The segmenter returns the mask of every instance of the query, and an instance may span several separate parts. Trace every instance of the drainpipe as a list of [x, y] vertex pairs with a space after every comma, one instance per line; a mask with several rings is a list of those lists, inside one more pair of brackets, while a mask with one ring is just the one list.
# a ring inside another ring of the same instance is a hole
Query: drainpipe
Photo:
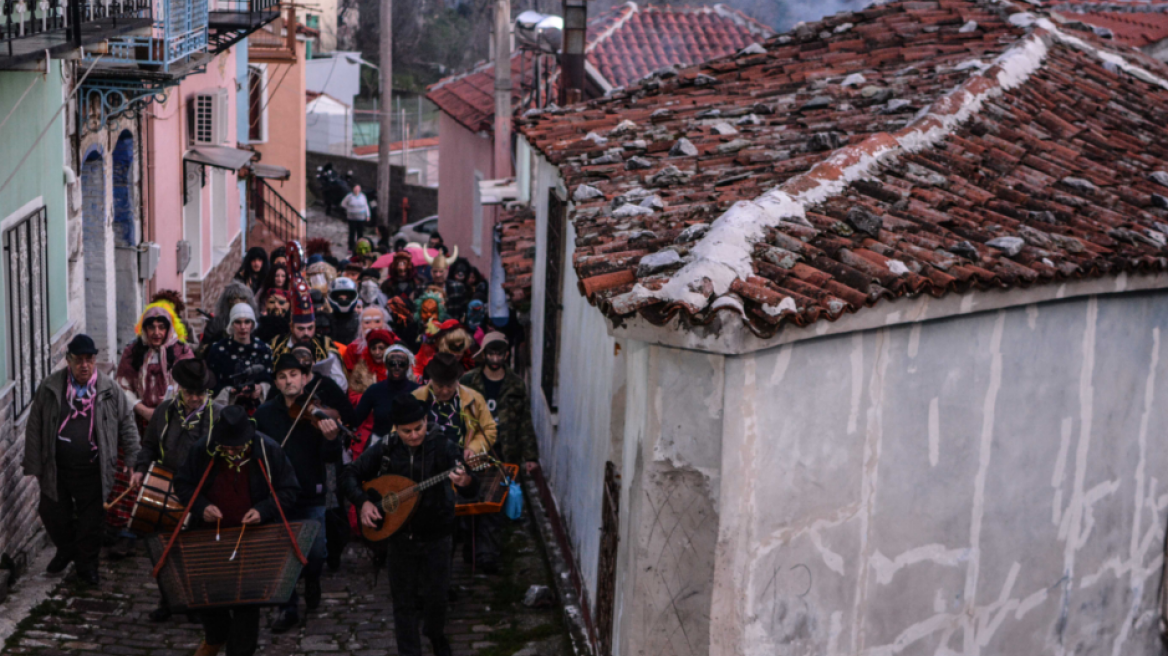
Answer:
[[289, 4], [285, 28], [285, 46], [293, 58], [295, 58], [296, 52], [296, 32], [297, 22], [296, 9], [294, 4]]
[[585, 59], [587, 12], [587, 0], [563, 0], [563, 17], [564, 21], [563, 42], [560, 65], [562, 70], [559, 102], [561, 106], [582, 101], [585, 78]]
[[511, 130], [512, 122], [511, 93], [512, 88], [511, 69], [510, 0], [495, 0], [494, 40], [495, 53], [495, 109], [494, 140], [494, 178], [505, 178], [511, 176]]

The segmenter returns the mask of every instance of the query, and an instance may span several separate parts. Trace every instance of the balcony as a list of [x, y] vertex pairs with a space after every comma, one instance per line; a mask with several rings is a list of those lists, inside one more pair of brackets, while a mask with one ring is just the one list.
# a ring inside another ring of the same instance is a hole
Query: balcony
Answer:
[[175, 75], [181, 78], [203, 63], [204, 57], [200, 57], [208, 48], [208, 0], [152, 0], [154, 21], [146, 34], [135, 34], [109, 38], [104, 46], [87, 51], [85, 60], [96, 61], [101, 55], [101, 66], [94, 71], [99, 77], [122, 77], [129, 69], [130, 77], [137, 77], [141, 71], [161, 73], [163, 77]]
[[212, 53], [219, 53], [229, 48], [236, 43], [277, 18], [280, 14], [280, 0], [209, 0], [211, 4], [209, 21], [210, 33], [210, 49]]
[[0, 70], [18, 68], [31, 64], [45, 56], [61, 57], [80, 47], [93, 46], [111, 38], [149, 28], [153, 23], [153, 11], [152, 0], [6, 0], [0, 0]]

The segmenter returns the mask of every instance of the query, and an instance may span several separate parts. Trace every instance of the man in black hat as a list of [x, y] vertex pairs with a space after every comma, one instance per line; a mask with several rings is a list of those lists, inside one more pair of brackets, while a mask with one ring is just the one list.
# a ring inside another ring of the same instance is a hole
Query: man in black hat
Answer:
[[[200, 522], [225, 528], [268, 523], [279, 519], [279, 506], [286, 509], [295, 505], [299, 487], [292, 465], [279, 445], [270, 438], [258, 432], [244, 409], [238, 406], [227, 406], [217, 416], [210, 435], [194, 443], [175, 478], [175, 491], [182, 503], [191, 505], [191, 516]], [[226, 645], [227, 656], [249, 656], [257, 650], [260, 609], [253, 605], [201, 612], [205, 637], [195, 656], [214, 656]], [[197, 498], [191, 499], [206, 471], [206, 480]], [[271, 476], [271, 488], [265, 478], [261, 462]]]
[[[454, 491], [449, 485], [435, 485], [422, 492], [412, 516], [388, 540], [389, 577], [399, 656], [421, 656], [422, 650], [418, 627], [419, 616], [424, 621], [423, 632], [430, 640], [435, 656], [451, 656], [451, 647], [444, 634], [453, 532], [455, 524]], [[478, 481], [460, 466], [461, 452], [457, 444], [448, 440], [444, 432], [430, 425], [424, 404], [408, 393], [394, 398], [392, 411], [394, 431], [388, 438], [369, 448], [344, 471], [341, 483], [345, 495], [360, 511], [362, 525], [375, 527], [382, 514], [362, 489], [361, 483], [392, 474], [419, 482], [446, 471], [460, 495], [473, 496], [477, 491]]]
[[[172, 378], [178, 389], [175, 397], [164, 401], [157, 407], [143, 437], [135, 468], [139, 475], [147, 473], [152, 463], [172, 473], [177, 472], [185, 462], [192, 446], [209, 435], [212, 427], [225, 407], [210, 400], [210, 392], [216, 387], [216, 377], [202, 359], [192, 358], [176, 362], [172, 369]], [[171, 612], [164, 597], [158, 607], [148, 615], [152, 622], [161, 622], [171, 617]]]
[[102, 503], [113, 487], [118, 448], [122, 449], [127, 462], [134, 462], [139, 448], [139, 438], [132, 406], [115, 381], [96, 369], [97, 347], [88, 335], [78, 334], [67, 345], [66, 367], [47, 376], [38, 387], [30, 407], [25, 433], [24, 475], [37, 477], [40, 489], [39, 515], [57, 551], [46, 571], [51, 574], [61, 573], [74, 560], [78, 578], [86, 584], [99, 584], [98, 563], [104, 511]]
[[488, 453], [496, 442], [497, 426], [486, 401], [480, 393], [459, 383], [464, 371], [458, 358], [448, 353], [437, 353], [425, 368], [424, 372], [429, 384], [414, 391], [413, 396], [423, 403], [432, 424], [446, 433], [448, 439], [464, 449], [464, 456], [469, 459], [475, 455]]
[[[340, 432], [336, 410], [320, 410], [333, 415], [325, 419], [316, 419], [309, 397], [313, 390], [307, 387], [312, 368], [291, 354], [280, 356], [274, 368], [275, 385], [280, 394], [259, 407], [254, 416], [258, 430], [278, 440], [289, 457], [300, 485], [300, 492], [296, 503], [288, 508], [289, 521], [316, 521], [321, 527], [307, 555], [309, 561], [302, 574], [305, 581], [305, 595], [307, 611], [315, 610], [319, 605], [321, 597], [320, 577], [327, 557], [327, 547], [325, 525], [327, 479], [326, 464], [340, 462], [342, 455], [342, 443], [337, 438]], [[294, 590], [291, 597], [272, 626], [273, 633], [284, 633], [299, 624], [298, 593]], [[292, 410], [298, 406], [303, 412]]]

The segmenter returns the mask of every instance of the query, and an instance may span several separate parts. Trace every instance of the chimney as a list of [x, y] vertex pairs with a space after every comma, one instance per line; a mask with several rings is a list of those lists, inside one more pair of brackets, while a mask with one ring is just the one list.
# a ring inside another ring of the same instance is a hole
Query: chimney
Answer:
[[561, 57], [560, 104], [565, 105], [580, 101], [583, 97], [585, 78], [585, 59], [587, 8], [587, 0], [563, 0], [563, 16], [564, 26]]

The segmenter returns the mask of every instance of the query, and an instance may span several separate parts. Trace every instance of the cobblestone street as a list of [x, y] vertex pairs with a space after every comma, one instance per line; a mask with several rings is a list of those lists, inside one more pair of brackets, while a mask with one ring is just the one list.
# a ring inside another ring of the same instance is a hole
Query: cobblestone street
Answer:
[[[2, 654], [116, 654], [130, 656], [176, 656], [192, 654], [201, 639], [201, 627], [178, 614], [166, 623], [152, 624], [147, 617], [158, 601], [157, 587], [150, 577], [150, 561], [140, 543], [137, 557], [118, 562], [102, 561], [100, 589], [84, 589], [66, 579], [18, 625]], [[548, 571], [538, 543], [527, 522], [508, 526], [502, 573], [490, 576], [472, 572], [457, 547], [451, 584], [457, 597], [450, 605], [447, 628], [455, 656], [510, 656], [520, 651], [522, 656], [564, 656], [570, 651], [559, 607], [528, 609], [522, 599], [531, 584], [548, 584]], [[376, 571], [365, 546], [355, 543], [348, 546], [339, 571], [323, 573], [323, 603], [298, 630], [273, 636], [267, 628], [276, 615], [267, 609], [261, 620], [260, 653], [276, 656], [319, 653], [367, 656], [397, 653], [387, 579], [384, 570]], [[430, 654], [429, 643], [423, 638], [425, 652]]]

